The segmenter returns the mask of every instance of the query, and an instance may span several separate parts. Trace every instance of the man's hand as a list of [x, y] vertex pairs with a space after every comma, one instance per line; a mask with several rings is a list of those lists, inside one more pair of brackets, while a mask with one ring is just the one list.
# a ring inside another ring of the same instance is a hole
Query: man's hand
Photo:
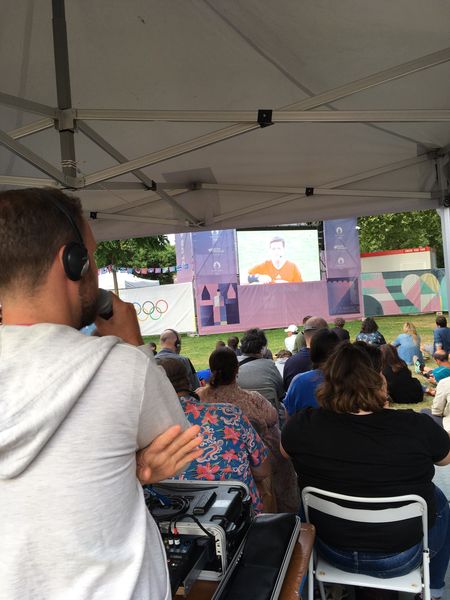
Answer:
[[139, 346], [144, 344], [140, 330], [136, 312], [133, 304], [122, 301], [118, 296], [112, 293], [112, 306], [113, 314], [111, 318], [106, 320], [100, 317], [96, 318], [95, 323], [97, 331], [100, 336], [113, 335], [120, 337], [126, 342], [132, 345]]
[[137, 464], [137, 477], [142, 484], [155, 483], [159, 481], [173, 476], [193, 460], [201, 456], [202, 452], [198, 447], [202, 441], [202, 437], [199, 435], [200, 427], [196, 425], [190, 427], [182, 433], [180, 425], [174, 425], [158, 436], [145, 448], [137, 452], [136, 458]]
[[261, 284], [267, 284], [272, 282], [272, 278], [269, 275], [265, 274], [259, 274], [257, 275], [258, 279], [258, 282]]

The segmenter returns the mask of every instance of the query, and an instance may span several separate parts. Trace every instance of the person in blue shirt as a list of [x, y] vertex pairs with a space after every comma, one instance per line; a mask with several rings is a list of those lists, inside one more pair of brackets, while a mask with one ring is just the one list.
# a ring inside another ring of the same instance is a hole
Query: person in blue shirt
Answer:
[[446, 317], [442, 315], [438, 315], [435, 322], [437, 327], [434, 329], [433, 336], [434, 338], [433, 351], [437, 350], [442, 349], [448, 353], [450, 350], [450, 328], [447, 327], [447, 322]]
[[291, 382], [287, 393], [284, 399], [284, 404], [289, 417], [304, 408], [309, 407], [318, 408], [315, 392], [317, 387], [323, 382], [324, 377], [321, 368], [334, 349], [340, 341], [336, 333], [327, 328], [318, 330], [311, 339], [310, 356], [313, 366], [312, 370], [296, 375]]
[[420, 336], [418, 335], [415, 327], [412, 322], [406, 322], [403, 327], [403, 331], [391, 344], [397, 348], [398, 356], [408, 365], [414, 364], [415, 360], [419, 360], [421, 364], [424, 362], [422, 353], [420, 348], [421, 342]]
[[[428, 368], [424, 368], [423, 371], [424, 376], [428, 378], [431, 383], [436, 385], [440, 381], [450, 376], [450, 363], [448, 359], [448, 352], [441, 350], [437, 350], [433, 355], [433, 357], [438, 366], [433, 369]], [[433, 387], [426, 390], [430, 395], [435, 395], [435, 391]]]

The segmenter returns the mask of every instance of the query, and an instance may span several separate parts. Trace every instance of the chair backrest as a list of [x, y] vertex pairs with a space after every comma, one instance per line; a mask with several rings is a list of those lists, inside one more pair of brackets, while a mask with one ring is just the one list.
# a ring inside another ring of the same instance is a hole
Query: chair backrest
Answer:
[[[423, 548], [428, 550], [428, 528], [427, 505], [424, 499], [417, 495], [411, 494], [399, 496], [372, 498], [351, 496], [332, 492], [309, 486], [303, 489], [302, 500], [307, 522], [309, 522], [309, 507], [337, 518], [364, 523], [385, 523], [396, 522], [413, 518], [421, 518], [423, 533]], [[399, 504], [399, 506], [380, 509], [342, 506], [335, 501], [342, 500], [347, 503], [364, 504]]]

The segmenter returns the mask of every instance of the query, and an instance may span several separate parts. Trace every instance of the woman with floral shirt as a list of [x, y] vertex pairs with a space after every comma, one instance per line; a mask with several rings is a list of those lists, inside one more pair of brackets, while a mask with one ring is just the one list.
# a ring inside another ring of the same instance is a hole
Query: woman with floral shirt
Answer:
[[258, 492], [255, 481], [264, 479], [269, 475], [270, 469], [267, 460], [268, 450], [248, 420], [237, 406], [225, 403], [203, 403], [195, 393], [189, 391], [184, 369], [180, 369], [177, 361], [161, 359], [159, 363], [165, 370], [168, 377], [175, 389], [187, 418], [191, 424], [197, 424], [201, 427], [202, 443], [200, 447], [203, 451], [202, 456], [191, 463], [188, 467], [178, 478], [189, 480], [226, 480], [231, 479], [243, 481], [249, 487], [255, 511], [260, 513], [263, 507], [261, 498]]
[[250, 421], [268, 448], [271, 468], [274, 498], [274, 505], [270, 508], [271, 512], [297, 512], [299, 507], [299, 496], [296, 475], [291, 462], [283, 457], [280, 452], [280, 440], [279, 417], [278, 412], [270, 402], [257, 391], [246, 390], [241, 388], [236, 381], [239, 365], [235, 353], [228, 349], [221, 349], [213, 352], [208, 360], [212, 376], [206, 387], [198, 388], [196, 392], [202, 401], [210, 403], [230, 403], [240, 408], [244, 414]]

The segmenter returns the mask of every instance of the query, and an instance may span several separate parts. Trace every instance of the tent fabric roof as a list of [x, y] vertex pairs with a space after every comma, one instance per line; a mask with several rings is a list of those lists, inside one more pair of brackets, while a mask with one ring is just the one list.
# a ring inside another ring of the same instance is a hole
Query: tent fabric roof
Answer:
[[[2, 78], [0, 97], [0, 185], [48, 184], [77, 189], [87, 215], [97, 213], [92, 225], [99, 240], [174, 232], [270, 225], [437, 207], [448, 190], [447, 174], [450, 139], [450, 57], [449, 38], [450, 4], [441, 0], [378, 0], [344, 0], [334, 3], [323, 0], [246, 0], [240, 3], [217, 0], [106, 0], [65, 2], [69, 69], [65, 64], [62, 19], [56, 18], [58, 68], [55, 74], [51, 0], [27, 0], [16, 4], [1, 0], [0, 59]], [[259, 127], [257, 115], [259, 109], [271, 110], [273, 126]], [[305, 195], [306, 188], [313, 188], [313, 195]]]

